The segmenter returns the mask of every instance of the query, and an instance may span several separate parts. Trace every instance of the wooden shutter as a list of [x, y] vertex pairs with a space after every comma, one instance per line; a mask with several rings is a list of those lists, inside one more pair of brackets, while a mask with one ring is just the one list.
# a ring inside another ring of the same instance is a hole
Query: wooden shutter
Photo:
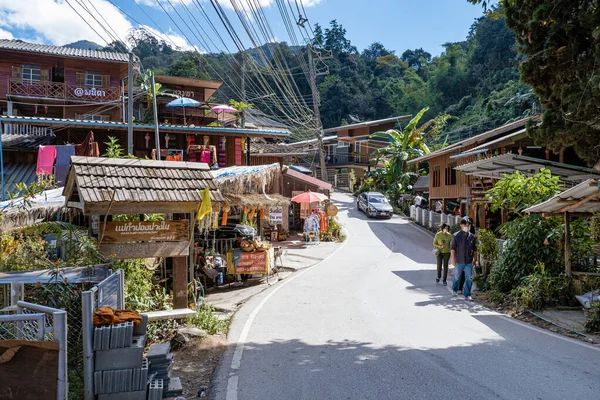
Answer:
[[44, 69], [40, 70], [40, 81], [46, 82], [50, 80], [49, 77], [49, 70], [47, 69]]
[[76, 72], [76, 85], [84, 85], [85, 79], [85, 73], [81, 72]]
[[22, 68], [19, 66], [12, 66], [12, 78], [19, 79], [23, 78], [22, 77]]
[[102, 87], [105, 88], [109, 88], [110, 86], [110, 75], [102, 75]]

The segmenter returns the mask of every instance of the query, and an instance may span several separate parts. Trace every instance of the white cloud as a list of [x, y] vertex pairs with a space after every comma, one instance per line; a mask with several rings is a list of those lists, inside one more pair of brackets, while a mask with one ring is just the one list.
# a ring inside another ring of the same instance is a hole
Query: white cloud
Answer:
[[[133, 0], [138, 4], [152, 7], [156, 8], [161, 9], [160, 5], [158, 4], [157, 0]], [[167, 11], [171, 11], [172, 9], [171, 5], [169, 5], [167, 0], [159, 0], [163, 5]], [[181, 0], [185, 5], [189, 5], [194, 1], [192, 0]], [[171, 1], [171, 3], [175, 6], [176, 6], [181, 3], [177, 1]]]
[[4, 30], [0, 28], [0, 39], [13, 39], [13, 34], [8, 31]]
[[[20, 30], [28, 33], [24, 40], [57, 45], [62, 45], [79, 40], [89, 40], [103, 45], [116, 39], [115, 34], [121, 40], [126, 41], [129, 34], [135, 28], [129, 20], [114, 6], [106, 0], [91, 0], [83, 2], [93, 14], [96, 20], [76, 1], [54, 0], [0, 0], [0, 38], [13, 38], [10, 30]], [[178, 47], [188, 50], [193, 48], [184, 38], [172, 32], [163, 34], [154, 29], [147, 26], [142, 26], [146, 31], [160, 38], [170, 44], [175, 43]], [[106, 30], [112, 33], [112, 37], [108, 34]], [[110, 23], [109, 28], [104, 20]], [[77, 12], [72, 9], [71, 4]], [[93, 7], [89, 5], [90, 1]]]
[[150, 34], [156, 37], [160, 40], [164, 40], [168, 44], [173, 47], [174, 46], [182, 50], [193, 50], [198, 48], [189, 44], [185, 38], [171, 31], [167, 33], [163, 33], [149, 26], [145, 25], [141, 25], [140, 28], [144, 30]]
[[[160, 9], [162, 9], [158, 3], [160, 1], [163, 5], [167, 11], [171, 12], [172, 8], [167, 0], [134, 0], [138, 4]], [[276, 0], [237, 0], [238, 4], [247, 9], [249, 8], [249, 4], [255, 5], [257, 1], [257, 3], [262, 7], [266, 8], [271, 6]], [[306, 7], [311, 7], [318, 4], [324, 0], [302, 0], [303, 5]], [[231, 1], [227, 0], [221, 2], [222, 6], [229, 9], [233, 9]], [[194, 0], [180, 0], [187, 5], [191, 4]], [[170, 2], [176, 7], [179, 5], [179, 2]], [[210, 0], [200, 0], [204, 2], [208, 2]], [[295, 0], [287, 0], [294, 3], [295, 3]]]
[[[27, 31], [32, 30], [35, 36], [43, 37], [44, 41], [57, 45], [61, 45], [83, 39], [93, 41], [103, 45], [114, 40], [103, 28], [109, 28], [99, 14], [107, 21], [120, 39], [124, 40], [133, 26], [112, 4], [105, 0], [90, 0], [98, 12], [88, 5], [98, 22], [74, 0], [68, 2], [81, 14], [82, 18], [63, 0], [29, 0], [25, 1], [5, 0], [0, 0], [0, 27], [8, 29], [18, 29]], [[86, 21], [94, 28], [87, 26]]]

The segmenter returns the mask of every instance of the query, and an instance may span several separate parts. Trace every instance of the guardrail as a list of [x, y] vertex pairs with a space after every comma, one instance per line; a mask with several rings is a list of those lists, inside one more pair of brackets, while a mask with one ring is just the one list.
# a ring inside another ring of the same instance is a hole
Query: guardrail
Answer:
[[82, 85], [74, 85], [62, 82], [40, 81], [29, 81], [16, 78], [8, 78], [8, 95], [44, 98], [80, 100], [84, 101], [103, 102], [112, 102], [120, 99], [121, 91], [120, 87], [93, 87]]

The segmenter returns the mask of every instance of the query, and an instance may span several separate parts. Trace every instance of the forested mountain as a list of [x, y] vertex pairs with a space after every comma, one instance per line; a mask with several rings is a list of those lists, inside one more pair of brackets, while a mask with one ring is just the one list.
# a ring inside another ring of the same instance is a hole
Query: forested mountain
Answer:
[[[484, 16], [475, 21], [464, 41], [444, 44], [443, 54], [433, 57], [425, 49], [408, 49], [401, 52], [386, 48], [383, 43], [375, 42], [360, 53], [350, 42], [342, 25], [333, 20], [328, 27], [315, 26], [315, 48], [332, 51], [332, 58], [316, 62], [319, 70], [329, 69], [329, 74], [318, 78], [322, 121], [325, 128], [350, 123], [349, 114], [363, 121], [384, 118], [396, 115], [414, 114], [424, 107], [431, 107], [426, 119], [445, 112], [455, 117], [446, 130], [488, 122], [485, 126], [496, 125], [539, 111], [537, 100], [528, 86], [520, 83], [518, 66], [523, 59], [517, 52], [514, 34], [506, 26], [503, 18]], [[195, 78], [223, 80], [225, 84], [219, 92], [219, 102], [240, 98], [234, 88], [240, 86], [240, 63], [232, 62], [232, 57], [239, 59], [240, 54], [201, 54], [194, 52], [180, 52], [141, 30], [131, 38], [135, 45], [135, 51], [145, 68], [173, 75]], [[274, 83], [264, 63], [278, 63], [287, 67], [310, 107], [310, 89], [297, 55], [303, 56], [306, 48], [290, 47], [284, 42], [261, 48], [261, 52], [254, 50], [248, 51], [261, 67], [259, 71], [253, 70], [247, 74], [248, 99], [266, 94], [252, 89], [261, 87], [255, 75], [260, 74], [269, 82]], [[271, 114], [277, 114], [267, 99], [254, 102], [256, 106]]]

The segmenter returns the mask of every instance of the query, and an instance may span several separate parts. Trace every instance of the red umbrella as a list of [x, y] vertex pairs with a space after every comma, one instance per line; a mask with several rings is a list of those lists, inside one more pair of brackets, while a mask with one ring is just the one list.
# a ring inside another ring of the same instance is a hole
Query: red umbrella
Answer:
[[291, 199], [292, 202], [301, 203], [311, 203], [324, 201], [328, 199], [328, 197], [323, 194], [319, 193], [311, 192], [310, 190], [306, 192], [296, 196]]

